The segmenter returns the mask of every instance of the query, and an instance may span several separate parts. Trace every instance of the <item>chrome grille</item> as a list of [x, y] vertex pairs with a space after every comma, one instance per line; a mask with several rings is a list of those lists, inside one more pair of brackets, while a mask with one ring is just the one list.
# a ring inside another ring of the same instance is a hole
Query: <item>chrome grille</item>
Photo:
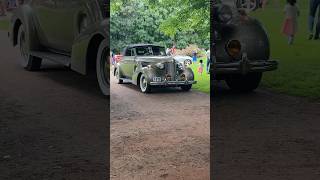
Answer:
[[176, 71], [175, 63], [170, 62], [166, 62], [165, 64], [164, 62], [166, 74], [171, 76], [173, 81], [173, 78], [175, 81], [175, 73], [176, 75], [175, 71]]

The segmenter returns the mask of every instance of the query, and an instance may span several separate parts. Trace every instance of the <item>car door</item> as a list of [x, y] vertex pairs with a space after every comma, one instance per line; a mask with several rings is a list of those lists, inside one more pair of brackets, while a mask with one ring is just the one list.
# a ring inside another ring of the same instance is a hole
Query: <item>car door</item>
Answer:
[[86, 4], [87, 1], [81, 0], [56, 0], [57, 8], [56, 15], [54, 18], [54, 23], [55, 21], [59, 25], [60, 29], [57, 29], [54, 35], [55, 39], [54, 46], [57, 49], [70, 54], [74, 40], [79, 33], [80, 29], [79, 30], [78, 22], [79, 18], [82, 18], [82, 20], [87, 20], [86, 18], [90, 19], [87, 11]]
[[133, 74], [133, 67], [135, 63], [135, 52], [134, 48], [128, 48], [125, 53], [125, 57], [124, 55], [121, 61], [121, 71], [122, 75], [126, 77], [127, 78], [131, 79]]
[[32, 2], [33, 12], [35, 16], [36, 22], [36, 28], [38, 36], [38, 38], [41, 44], [42, 45], [46, 47], [50, 47], [52, 46], [55, 39], [54, 33], [57, 27], [59, 27], [58, 25], [53, 22], [53, 20], [56, 14], [57, 4], [56, 5], [56, 0], [33, 0]]

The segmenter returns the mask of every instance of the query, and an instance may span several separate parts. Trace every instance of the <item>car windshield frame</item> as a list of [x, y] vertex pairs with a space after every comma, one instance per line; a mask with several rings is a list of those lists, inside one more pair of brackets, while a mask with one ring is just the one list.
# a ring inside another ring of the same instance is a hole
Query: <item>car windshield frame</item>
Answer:
[[109, 13], [109, 11], [108, 7], [109, 9], [108, 1], [106, 0], [100, 0], [98, 1], [102, 16], [104, 17], [102, 18], [108, 18], [109, 16], [108, 17]]
[[136, 53], [136, 55], [139, 56], [167, 56], [166, 52], [164, 47], [160, 46], [137, 46], [135, 47]]

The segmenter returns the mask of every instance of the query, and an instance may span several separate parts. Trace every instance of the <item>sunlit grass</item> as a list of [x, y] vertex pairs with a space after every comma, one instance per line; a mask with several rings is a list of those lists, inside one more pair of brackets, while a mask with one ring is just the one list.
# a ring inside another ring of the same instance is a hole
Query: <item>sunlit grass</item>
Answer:
[[275, 91], [292, 95], [307, 97], [314, 99], [320, 99], [320, 41], [310, 40], [307, 39], [309, 34], [307, 29], [308, 11], [306, 4], [300, 4], [300, 7], [304, 7], [301, 11], [301, 15], [299, 18], [299, 30], [297, 34], [293, 46], [288, 45], [286, 37], [280, 33], [284, 15], [283, 15], [282, 8], [275, 8], [272, 4], [269, 8], [252, 13], [252, 15], [258, 18], [264, 25], [269, 34], [271, 45], [271, 55], [273, 59], [279, 60], [280, 65], [277, 71], [266, 73], [263, 79], [263, 85], [272, 89]]
[[0, 30], [8, 30], [9, 26], [9, 21], [7, 20], [0, 20]]

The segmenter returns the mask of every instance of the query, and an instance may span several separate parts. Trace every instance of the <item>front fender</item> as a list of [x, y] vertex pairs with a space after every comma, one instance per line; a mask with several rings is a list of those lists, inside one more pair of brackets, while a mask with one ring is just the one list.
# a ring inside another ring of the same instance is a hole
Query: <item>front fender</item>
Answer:
[[143, 74], [146, 76], [148, 83], [151, 81], [151, 73], [149, 68], [147, 67], [143, 67], [141, 68], [137, 67], [137, 68], [133, 75], [132, 79], [132, 83], [136, 85], [138, 85], [139, 77], [142, 73]]
[[107, 31], [103, 20], [101, 23], [95, 23], [97, 24], [91, 26], [85, 31], [78, 35], [74, 42], [73, 41], [71, 60], [71, 69], [78, 72], [82, 74], [87, 74], [87, 62], [90, 60], [90, 61], [95, 60], [96, 59], [87, 59], [95, 56], [87, 55], [90, 53], [97, 53], [98, 47], [102, 41], [106, 39], [107, 44], [109, 41], [108, 35], [106, 31]]
[[194, 80], [194, 74], [191, 68], [187, 67], [184, 71], [183, 73], [186, 75], [187, 80], [192, 81]]

